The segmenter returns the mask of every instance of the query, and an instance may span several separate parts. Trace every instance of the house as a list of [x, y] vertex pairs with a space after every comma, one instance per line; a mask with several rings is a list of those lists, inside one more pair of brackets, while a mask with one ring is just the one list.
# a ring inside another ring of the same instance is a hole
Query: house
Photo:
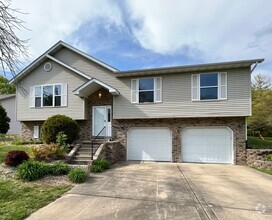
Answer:
[[16, 110], [15, 106], [16, 100], [16, 95], [14, 94], [1, 94], [0, 97], [0, 105], [2, 105], [6, 111], [7, 113], [7, 115], [10, 119], [10, 124], [9, 122], [10, 128], [7, 133], [8, 134], [20, 134], [20, 130], [21, 126], [20, 122], [16, 120]]
[[251, 65], [260, 63], [265, 59], [258, 59], [196, 65], [124, 71], [120, 71], [109, 65], [82, 52], [61, 41], [43, 54], [11, 80], [12, 84], [18, 83], [25, 88], [17, 88], [17, 119], [22, 123], [22, 134], [25, 139], [39, 138], [41, 126], [48, 117], [57, 114], [64, 114], [78, 121], [81, 129], [79, 140], [90, 140], [97, 135], [119, 139], [126, 148], [127, 160], [147, 160], [181, 162], [192, 162], [242, 164], [246, 164], [246, 118], [251, 115]]

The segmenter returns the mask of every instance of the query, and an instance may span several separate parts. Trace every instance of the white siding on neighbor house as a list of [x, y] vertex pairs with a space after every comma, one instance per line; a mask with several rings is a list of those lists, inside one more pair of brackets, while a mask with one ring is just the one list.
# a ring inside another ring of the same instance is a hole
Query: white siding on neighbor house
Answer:
[[[85, 78], [50, 60], [47, 60], [20, 81], [21, 85], [26, 89], [28, 94], [24, 94], [20, 89], [18, 89], [17, 100], [17, 120], [23, 121], [45, 120], [49, 117], [56, 114], [64, 114], [74, 119], [80, 120], [86, 118], [85, 111], [84, 100], [73, 94], [73, 90], [74, 90], [81, 85], [87, 81]], [[68, 103], [67, 107], [51, 107], [35, 108], [31, 108], [29, 104], [29, 92], [31, 86], [47, 84], [55, 84], [58, 83], [66, 83], [68, 87]], [[46, 72], [43, 68], [45, 62], [51, 62], [53, 67], [50, 72]]]
[[116, 119], [145, 118], [161, 118], [184, 117], [216, 117], [247, 116], [251, 115], [250, 86], [250, 77], [249, 68], [242, 69], [223, 70], [218, 72], [227, 72], [227, 100], [203, 101], [192, 101], [191, 94], [191, 76], [193, 73], [168, 74], [162, 75], [162, 103], [157, 103], [141, 104], [131, 103], [131, 94], [130, 87], [132, 78], [118, 78], [124, 82], [124, 85], [118, 88], [119, 92], [124, 96], [119, 96], [114, 99], [113, 117]]
[[20, 134], [21, 127], [20, 122], [16, 120], [16, 100], [15, 95], [14, 97], [10, 97], [2, 100], [0, 100], [0, 104], [3, 106], [7, 113], [7, 115], [10, 119], [10, 124], [9, 122], [10, 128], [7, 133], [8, 134]]

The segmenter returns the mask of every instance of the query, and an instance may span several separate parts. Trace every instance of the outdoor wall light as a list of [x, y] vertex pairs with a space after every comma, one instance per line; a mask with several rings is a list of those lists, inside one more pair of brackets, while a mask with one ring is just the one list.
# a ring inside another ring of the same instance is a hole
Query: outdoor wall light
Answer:
[[99, 99], [102, 97], [102, 93], [100, 91], [98, 95]]

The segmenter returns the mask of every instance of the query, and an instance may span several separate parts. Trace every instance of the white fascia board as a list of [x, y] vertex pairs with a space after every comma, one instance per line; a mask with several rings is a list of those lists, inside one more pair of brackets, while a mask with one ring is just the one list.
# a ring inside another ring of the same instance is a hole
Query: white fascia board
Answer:
[[70, 66], [55, 58], [47, 54], [46, 53], [46, 57], [49, 59], [50, 59], [55, 62], [61, 65], [74, 72], [89, 80], [91, 79], [91, 77], [74, 68]]
[[113, 72], [119, 72], [119, 70], [99, 60], [79, 50], [64, 42], [60, 42], [62, 43], [62, 45], [75, 52], [92, 61], [112, 71]]
[[9, 84], [12, 84], [19, 78], [25, 74], [27, 74], [29, 70], [44, 61], [46, 57], [45, 55], [56, 49], [58, 47], [64, 43], [61, 41], [58, 42], [41, 55], [29, 65], [24, 69], [20, 72], [13, 78], [9, 81]]
[[85, 88], [94, 83], [95, 83], [106, 89], [113, 95], [119, 95], [120, 93], [114, 88], [108, 85], [97, 79], [93, 78], [90, 81], [84, 84], [75, 90], [73, 92], [74, 95], [80, 95], [80, 91]]

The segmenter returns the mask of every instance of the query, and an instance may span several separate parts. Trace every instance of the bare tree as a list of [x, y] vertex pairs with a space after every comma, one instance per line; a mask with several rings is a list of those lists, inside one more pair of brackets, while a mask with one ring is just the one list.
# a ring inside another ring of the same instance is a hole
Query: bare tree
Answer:
[[22, 20], [17, 17], [17, 15], [22, 13], [17, 10], [10, 7], [10, 0], [4, 0], [0, 2], [0, 59], [2, 70], [6, 76], [6, 72], [10, 72], [14, 76], [16, 75], [16, 71], [21, 67], [22, 58], [28, 58], [27, 46], [28, 40], [23, 40], [18, 38], [15, 32], [19, 30], [26, 29]]

